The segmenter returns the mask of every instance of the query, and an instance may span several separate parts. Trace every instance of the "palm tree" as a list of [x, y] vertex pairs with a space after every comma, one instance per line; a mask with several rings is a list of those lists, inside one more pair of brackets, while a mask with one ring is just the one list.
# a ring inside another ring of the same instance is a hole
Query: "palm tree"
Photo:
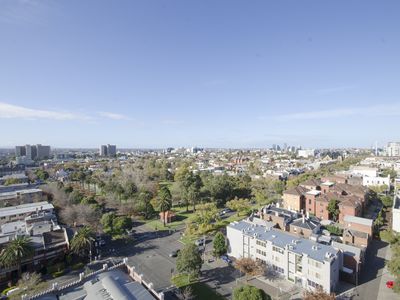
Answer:
[[159, 203], [159, 208], [163, 213], [163, 218], [164, 228], [166, 224], [165, 221], [165, 212], [171, 209], [172, 205], [172, 198], [171, 193], [168, 187], [169, 186], [163, 185], [160, 189], [158, 193]]
[[26, 236], [18, 236], [8, 244], [0, 253], [0, 265], [7, 268], [17, 266], [18, 270], [18, 275], [22, 274], [21, 273], [21, 267], [22, 261], [28, 259], [34, 255], [34, 248], [31, 242], [30, 237]]
[[91, 227], [87, 226], [85, 226], [77, 231], [71, 241], [71, 251], [76, 254], [82, 256], [86, 256], [88, 251], [90, 256], [91, 256], [91, 249], [92, 243], [94, 240], [94, 233]]

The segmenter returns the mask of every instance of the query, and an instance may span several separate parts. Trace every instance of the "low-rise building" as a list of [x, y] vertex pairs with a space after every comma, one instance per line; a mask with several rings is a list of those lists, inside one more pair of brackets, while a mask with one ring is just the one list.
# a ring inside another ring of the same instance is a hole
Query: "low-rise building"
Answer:
[[246, 257], [262, 262], [271, 268], [277, 273], [288, 280], [301, 286], [306, 289], [310, 289], [321, 288], [329, 293], [335, 291], [337, 285], [339, 280], [340, 262], [340, 252], [331, 246], [321, 244], [275, 229], [257, 225], [249, 221], [241, 221], [239, 222], [234, 222], [227, 226], [228, 254], [238, 259]]
[[[34, 250], [33, 256], [22, 261], [21, 268], [24, 271], [39, 270], [51, 260], [64, 256], [69, 247], [69, 238], [66, 229], [58, 225], [56, 217], [53, 212], [53, 205], [46, 202], [27, 204], [14, 207], [0, 208], [0, 248], [8, 247], [6, 245], [19, 236], [25, 236], [29, 237], [30, 242]], [[13, 278], [19, 266], [14, 266], [0, 269], [0, 284]]]
[[16, 190], [8, 192], [0, 192], [0, 207], [12, 206], [29, 203], [37, 202], [42, 200], [43, 198], [43, 193], [41, 189], [31, 188], [28, 189]]

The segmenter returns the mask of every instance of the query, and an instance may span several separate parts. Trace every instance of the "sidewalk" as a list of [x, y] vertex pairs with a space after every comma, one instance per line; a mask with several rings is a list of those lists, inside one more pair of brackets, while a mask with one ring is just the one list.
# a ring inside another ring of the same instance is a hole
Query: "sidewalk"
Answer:
[[[399, 299], [399, 295], [395, 294], [392, 290], [386, 287], [386, 282], [390, 280], [395, 280], [395, 277], [391, 274], [389, 272], [386, 266], [385, 266], [384, 270], [383, 270], [379, 287], [378, 295], [378, 299], [392, 300]], [[385, 256], [386, 261], [391, 259], [391, 250], [389, 246], [388, 249], [386, 253], [386, 258]]]

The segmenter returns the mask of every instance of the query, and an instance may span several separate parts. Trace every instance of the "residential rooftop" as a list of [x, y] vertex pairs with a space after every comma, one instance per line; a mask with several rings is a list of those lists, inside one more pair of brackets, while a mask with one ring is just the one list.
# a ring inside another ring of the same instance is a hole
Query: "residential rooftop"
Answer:
[[242, 231], [245, 235], [253, 237], [263, 241], [270, 241], [275, 246], [282, 248], [289, 248], [293, 252], [303, 255], [306, 255], [311, 258], [318, 261], [323, 262], [333, 255], [337, 255], [338, 251], [331, 246], [325, 245], [306, 239], [297, 237], [293, 235], [274, 229], [269, 229], [263, 226], [256, 225], [246, 221], [229, 223], [228, 227]]
[[12, 216], [13, 215], [29, 213], [34, 212], [38, 210], [47, 210], [54, 209], [53, 205], [45, 201], [40, 202], [24, 204], [16, 206], [1, 208], [0, 209], [0, 217]]

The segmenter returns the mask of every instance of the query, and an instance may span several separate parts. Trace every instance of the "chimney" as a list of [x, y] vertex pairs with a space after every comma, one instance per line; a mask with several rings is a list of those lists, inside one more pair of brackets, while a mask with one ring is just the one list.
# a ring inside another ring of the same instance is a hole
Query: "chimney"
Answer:
[[280, 206], [279, 202], [277, 202], [276, 205], [277, 208], [281, 207]]
[[309, 219], [309, 212], [307, 210], [306, 215], [307, 219]]
[[305, 221], [305, 215], [303, 213], [302, 218], [302, 222], [304, 225]]

